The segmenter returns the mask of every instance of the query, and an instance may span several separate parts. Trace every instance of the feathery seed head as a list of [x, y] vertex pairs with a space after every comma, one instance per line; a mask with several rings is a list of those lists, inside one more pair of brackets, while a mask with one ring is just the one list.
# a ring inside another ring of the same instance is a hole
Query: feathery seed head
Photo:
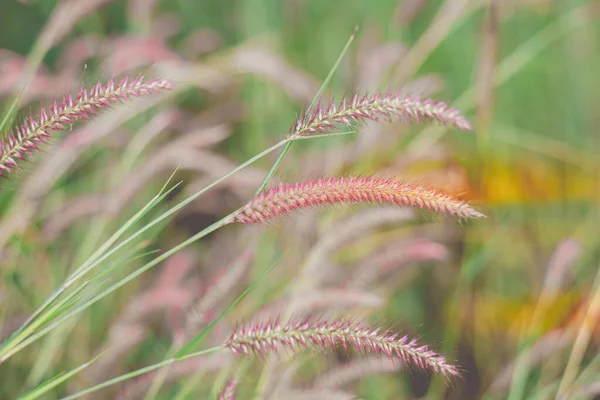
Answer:
[[282, 325], [277, 320], [237, 327], [238, 328], [223, 345], [232, 350], [235, 354], [249, 356], [253, 354], [263, 355], [271, 351], [277, 351], [283, 348], [292, 351], [298, 348], [312, 348], [320, 350], [325, 350], [339, 345], [346, 349], [353, 348], [362, 353], [369, 353], [390, 358], [398, 358], [407, 363], [412, 363], [422, 368], [430, 369], [444, 376], [458, 376], [459, 372], [455, 367], [447, 363], [445, 358], [431, 350], [427, 346], [418, 344], [416, 340], [387, 331], [344, 320], [331, 321], [321, 320], [313, 322], [307, 319], [297, 319]]
[[471, 124], [461, 115], [459, 111], [449, 107], [446, 103], [409, 94], [389, 94], [374, 94], [361, 97], [356, 95], [350, 99], [345, 98], [339, 103], [320, 104], [302, 115], [289, 130], [288, 137], [292, 138], [305, 136], [315, 133], [325, 134], [334, 131], [336, 123], [349, 126], [363, 120], [390, 120], [394, 118], [419, 123], [422, 119], [436, 121], [442, 124], [453, 126], [460, 130], [468, 131], [472, 129]]
[[141, 77], [134, 79], [124, 79], [118, 83], [111, 79], [106, 85], [98, 83], [89, 89], [82, 88], [75, 100], [71, 95], [65, 96], [61, 102], [53, 102], [49, 112], [42, 109], [37, 120], [32, 117], [26, 118], [22, 125], [6, 135], [0, 142], [0, 176], [10, 173], [18, 167], [17, 160], [24, 160], [31, 154], [39, 149], [39, 145], [47, 142], [54, 131], [65, 130], [67, 126], [90, 116], [103, 108], [111, 106], [115, 103], [119, 103], [131, 97], [138, 97], [165, 90], [170, 90], [172, 86], [171, 82], [161, 79], [147, 79]]
[[352, 382], [357, 381], [368, 375], [374, 375], [384, 373], [396, 372], [403, 368], [403, 364], [393, 359], [382, 359], [377, 356], [371, 356], [354, 360], [347, 363], [336, 366], [317, 377], [313, 382], [312, 387], [317, 388], [340, 388]]
[[403, 182], [386, 179], [370, 178], [347, 177], [323, 179], [287, 185], [278, 186], [254, 198], [238, 211], [234, 217], [234, 222], [245, 223], [256, 223], [265, 222], [300, 208], [329, 204], [377, 203], [382, 204], [395, 204], [406, 207], [414, 207], [463, 218], [481, 218], [485, 216], [467, 204], [447, 196], [419, 186]]
[[225, 386], [221, 392], [218, 397], [218, 400], [235, 400], [236, 386], [236, 381], [234, 380], [230, 380]]

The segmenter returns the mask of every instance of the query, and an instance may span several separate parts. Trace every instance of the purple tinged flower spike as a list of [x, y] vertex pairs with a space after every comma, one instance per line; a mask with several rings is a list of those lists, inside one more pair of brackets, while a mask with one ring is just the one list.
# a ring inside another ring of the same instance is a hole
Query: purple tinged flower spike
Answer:
[[87, 90], [83, 87], [75, 100], [71, 95], [65, 96], [61, 102], [54, 101], [50, 108], [49, 114], [42, 108], [37, 121], [32, 117], [26, 118], [23, 124], [12, 132], [8, 133], [0, 143], [0, 177], [10, 173], [18, 166], [14, 159], [24, 160], [33, 153], [39, 150], [39, 146], [49, 140], [52, 132], [66, 129], [66, 125], [70, 125], [80, 120], [89, 118], [89, 115], [127, 99], [131, 96], [137, 97], [171, 89], [173, 85], [168, 80], [158, 79], [146, 79], [141, 76], [133, 80], [124, 79], [116, 85], [113, 79], [104, 86], [100, 83]]
[[279, 186], [261, 194], [251, 200], [235, 214], [233, 221], [241, 223], [257, 223], [266, 222], [280, 216], [298, 209], [322, 205], [339, 204], [373, 203], [382, 204], [395, 204], [405, 207], [414, 207], [463, 218], [481, 218], [485, 216], [467, 204], [440, 193], [415, 185], [399, 181], [366, 177], [362, 178], [352, 177], [332, 178]]
[[218, 396], [218, 400], [235, 400], [236, 388], [236, 381], [234, 380], [230, 380], [225, 386], [222, 391]]
[[249, 325], [240, 325], [223, 345], [238, 355], [249, 356], [253, 354], [264, 355], [268, 352], [272, 351], [276, 352], [282, 349], [293, 351], [299, 348], [312, 348], [321, 351], [341, 345], [345, 349], [354, 348], [362, 353], [369, 353], [390, 358], [397, 358], [406, 363], [412, 363], [424, 369], [430, 369], [444, 376], [459, 376], [459, 371], [442, 356], [431, 350], [425, 345], [419, 345], [415, 339], [409, 340], [407, 336], [399, 338], [397, 333], [392, 333], [388, 330], [383, 332], [379, 328], [343, 320], [330, 321], [322, 320], [312, 322], [307, 319], [298, 319], [281, 326], [278, 320]]
[[424, 119], [455, 127], [460, 130], [467, 131], [472, 130], [471, 124], [456, 110], [450, 107], [445, 103], [409, 94], [377, 94], [360, 97], [356, 95], [349, 100], [345, 97], [338, 106], [334, 103], [321, 104], [305, 113], [293, 124], [288, 133], [288, 137], [293, 138], [305, 136], [316, 133], [325, 134], [333, 132], [338, 124], [349, 126], [363, 120], [385, 120], [390, 121], [394, 118], [415, 122], [419, 122]]
[[343, 387], [368, 375], [375, 375], [385, 373], [396, 372], [403, 368], [403, 364], [393, 359], [382, 359], [377, 356], [370, 356], [368, 357], [354, 360], [347, 363], [336, 366], [317, 377], [312, 385], [313, 388], [330, 389], [335, 389]]

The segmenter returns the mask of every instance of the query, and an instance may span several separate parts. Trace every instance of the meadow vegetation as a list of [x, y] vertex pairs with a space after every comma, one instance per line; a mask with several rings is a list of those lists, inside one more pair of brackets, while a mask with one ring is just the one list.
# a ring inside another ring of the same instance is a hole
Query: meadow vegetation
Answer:
[[598, 135], [600, 6], [592, 0], [381, 0], [377, 1], [265, 0], [206, 2], [190, 0], [28, 0], [1, 5], [0, 28], [1, 175], [0, 208], [0, 399], [49, 399], [346, 399], [437, 398], [460, 399], [593, 399], [600, 395], [600, 349], [599, 188]]

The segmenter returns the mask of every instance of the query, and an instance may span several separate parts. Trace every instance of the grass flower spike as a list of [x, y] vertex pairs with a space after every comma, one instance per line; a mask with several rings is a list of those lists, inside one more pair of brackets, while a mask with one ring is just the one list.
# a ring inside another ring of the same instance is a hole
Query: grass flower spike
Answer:
[[171, 89], [173, 84], [163, 79], [146, 79], [141, 77], [131, 80], [127, 78], [116, 84], [113, 79], [105, 85], [98, 83], [90, 89], [83, 88], [74, 100], [71, 95], [67, 96], [60, 102], [55, 102], [48, 112], [42, 108], [38, 120], [30, 117], [16, 130], [7, 134], [0, 144], [0, 175], [8, 174], [18, 167], [17, 160], [24, 160], [32, 153], [38, 150], [39, 145], [48, 141], [54, 131], [66, 130], [67, 126], [80, 120], [87, 119], [90, 115], [104, 108], [108, 108], [116, 103], [126, 100], [130, 97], [136, 97]]
[[236, 386], [236, 381], [234, 380], [230, 380], [225, 386], [221, 392], [218, 397], [218, 400], [235, 400]]
[[419, 345], [415, 339], [410, 340], [405, 336], [401, 337], [397, 334], [377, 328], [364, 326], [360, 324], [342, 320], [336, 321], [319, 321], [312, 323], [308, 320], [294, 320], [283, 326], [278, 322], [270, 322], [239, 327], [224, 345], [236, 354], [242, 354], [248, 356], [254, 353], [261, 355], [281, 349], [287, 349], [292, 351], [300, 347], [312, 347], [319, 350], [325, 350], [339, 345], [346, 349], [353, 348], [363, 353], [372, 353], [379, 356], [396, 357], [407, 363], [412, 363], [422, 368], [430, 369], [444, 376], [459, 376], [457, 369], [446, 361], [444, 357], [434, 352], [424, 345]]
[[390, 120], [394, 117], [403, 120], [418, 122], [424, 119], [435, 121], [446, 125], [450, 125], [460, 130], [468, 131], [472, 129], [470, 123], [461, 115], [459, 111], [449, 107], [446, 103], [411, 95], [387, 93], [389, 94], [375, 94], [362, 97], [355, 95], [351, 100], [343, 99], [339, 105], [332, 103], [315, 107], [298, 119], [288, 132], [288, 137], [294, 138], [305, 136], [315, 133], [323, 134], [330, 133], [335, 130], [337, 124], [350, 125], [364, 119], [373, 120], [385, 119]]
[[250, 201], [235, 214], [233, 221], [243, 223], [255, 223], [266, 222], [282, 215], [298, 209], [328, 204], [343, 204], [366, 203], [395, 204], [406, 207], [415, 207], [462, 218], [480, 218], [485, 216], [467, 204], [447, 196], [419, 186], [387, 179], [346, 177], [347, 178], [331, 178], [279, 186], [259, 195]]

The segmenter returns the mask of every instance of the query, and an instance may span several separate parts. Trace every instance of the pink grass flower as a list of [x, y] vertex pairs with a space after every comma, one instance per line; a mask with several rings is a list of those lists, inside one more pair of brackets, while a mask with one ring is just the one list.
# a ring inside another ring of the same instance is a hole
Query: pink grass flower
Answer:
[[234, 380], [230, 380], [225, 386], [218, 396], [218, 400], [235, 400], [236, 388], [236, 381]]
[[417, 122], [424, 120], [436, 121], [442, 124], [453, 126], [459, 130], [468, 131], [472, 130], [471, 124], [461, 115], [459, 111], [449, 107], [446, 103], [409, 94], [376, 94], [361, 96], [356, 95], [350, 99], [345, 98], [338, 104], [332, 102], [325, 105], [321, 104], [305, 113], [294, 124], [287, 133], [290, 138], [306, 136], [314, 133], [325, 134], [330, 133], [335, 130], [337, 124], [350, 126], [357, 122], [364, 120], [391, 120], [395, 118], [406, 121]]
[[396, 241], [375, 251], [363, 259], [359, 261], [355, 272], [348, 282], [348, 286], [352, 288], [363, 288], [380, 279], [393, 270], [405, 268], [409, 265], [420, 262], [427, 261], [444, 261], [449, 257], [448, 250], [444, 246], [438, 243], [420, 239], [408, 242], [400, 243]]
[[485, 216], [467, 204], [440, 193], [412, 184], [387, 179], [350, 177], [344, 178], [330, 178], [279, 186], [261, 194], [250, 201], [237, 212], [234, 217], [234, 222], [245, 223], [259, 223], [268, 221], [287, 213], [303, 208], [329, 204], [350, 204], [363, 203], [394, 204], [405, 207], [414, 207], [462, 218], [481, 218]]
[[201, 298], [191, 309], [186, 320], [186, 331], [189, 333], [196, 332], [209, 317], [213, 313], [218, 309], [218, 305], [221, 300], [231, 293], [235, 286], [243, 277], [246, 272], [250, 267], [253, 260], [253, 251], [246, 251], [225, 268], [220, 271], [220, 275], [212, 281], [204, 294]]
[[24, 160], [33, 153], [38, 150], [40, 145], [48, 141], [51, 137], [52, 132], [64, 130], [69, 126], [80, 120], [88, 119], [91, 115], [104, 108], [108, 108], [115, 104], [126, 100], [131, 97], [143, 96], [172, 88], [172, 84], [168, 81], [161, 79], [146, 79], [140, 77], [132, 80], [127, 78], [117, 83], [113, 80], [104, 85], [98, 83], [89, 89], [82, 88], [78, 96], [74, 100], [71, 95], [67, 96], [60, 102], [54, 102], [48, 113], [45, 109], [41, 110], [38, 119], [28, 117], [22, 125], [6, 135], [0, 144], [0, 175], [8, 174], [18, 167], [17, 160]]
[[277, 321], [271, 321], [238, 327], [224, 345], [236, 354], [249, 356], [253, 354], [264, 355], [268, 352], [284, 349], [293, 351], [299, 348], [313, 348], [321, 351], [341, 345], [345, 349], [353, 348], [362, 353], [370, 353], [391, 358], [398, 358], [407, 363], [412, 363], [422, 368], [428, 368], [444, 376], [458, 376], [460, 372], [452, 365], [447, 363], [445, 358], [431, 350], [427, 346], [418, 344], [416, 340], [387, 331], [383, 331], [379, 328], [366, 326], [350, 321], [341, 320], [331, 321], [321, 320], [313, 322], [307, 319], [289, 321], [283, 326]]
[[366, 358], [354, 360], [345, 364], [338, 365], [316, 378], [312, 385], [313, 388], [324, 388], [335, 389], [340, 388], [359, 380], [369, 375], [379, 375], [386, 373], [396, 372], [402, 369], [404, 365], [392, 359], [382, 359], [376, 356], [371, 356]]

